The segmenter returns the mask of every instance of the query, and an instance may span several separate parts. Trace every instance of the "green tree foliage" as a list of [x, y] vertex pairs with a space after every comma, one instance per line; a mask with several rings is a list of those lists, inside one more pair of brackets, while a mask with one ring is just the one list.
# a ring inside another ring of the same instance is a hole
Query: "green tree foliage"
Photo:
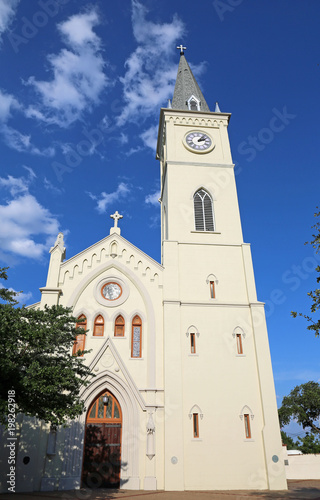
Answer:
[[[76, 334], [85, 333], [83, 329], [76, 329], [76, 318], [71, 315], [71, 310], [62, 306], [47, 307], [43, 310], [14, 306], [14, 293], [2, 287], [0, 293], [0, 298], [7, 303], [0, 303], [0, 422], [5, 424], [8, 411], [7, 403], [9, 390], [15, 390], [16, 411], [30, 416], [34, 416], [53, 425], [62, 425], [81, 414], [84, 410], [84, 405], [79, 396], [81, 387], [87, 385], [91, 374], [89, 369], [84, 363], [80, 351], [77, 356], [72, 356], [72, 348]], [[6, 269], [0, 269], [0, 277], [6, 279]]]
[[[307, 327], [307, 329], [314, 332], [316, 337], [319, 337], [320, 331], [320, 318], [316, 316], [316, 317], [303, 314], [292, 311], [291, 313], [294, 318], [300, 316], [305, 318], [309, 324]], [[320, 290], [318, 286], [315, 290], [309, 292], [308, 295], [312, 300], [311, 309], [311, 314], [315, 314], [319, 311], [320, 307]], [[320, 253], [320, 222], [318, 219], [316, 223], [313, 227], [314, 233], [312, 236], [312, 241], [308, 242], [314, 248], [316, 253]], [[315, 270], [318, 274], [316, 280], [318, 285], [320, 282], [320, 265], [315, 268]], [[317, 212], [313, 215], [318, 218], [320, 217], [320, 212]]]
[[315, 382], [311, 381], [294, 388], [289, 395], [283, 398], [282, 405], [279, 410], [279, 418], [281, 427], [290, 423], [291, 419], [295, 419], [304, 428], [310, 428], [312, 433], [320, 434], [319, 420], [320, 414], [320, 384]]
[[314, 434], [310, 433], [307, 432], [305, 436], [302, 438], [298, 437], [298, 441], [299, 439], [300, 443], [298, 443], [297, 448], [305, 454], [319, 454], [320, 452], [320, 440]]
[[294, 442], [292, 438], [286, 434], [287, 433], [281, 430], [281, 436], [283, 444], [285, 444], [286, 445], [288, 450], [294, 450], [298, 449], [298, 444], [295, 442]]
[[[0, 287], [0, 300], [3, 302], [7, 302], [13, 304], [17, 304], [18, 302], [15, 298], [16, 295], [17, 297], [17, 293], [8, 289], [4, 287]], [[0, 279], [3, 280], [7, 280], [7, 275], [6, 270], [9, 268], [0, 268]]]

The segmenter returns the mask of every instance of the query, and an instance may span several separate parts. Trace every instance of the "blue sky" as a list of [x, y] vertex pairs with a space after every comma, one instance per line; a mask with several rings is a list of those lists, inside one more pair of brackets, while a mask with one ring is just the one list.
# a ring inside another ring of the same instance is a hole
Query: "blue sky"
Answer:
[[159, 166], [155, 158], [155, 144], [159, 110], [172, 96], [179, 58], [176, 46], [182, 43], [187, 47], [186, 56], [197, 78], [210, 108], [218, 101], [221, 111], [232, 112], [229, 130], [233, 158], [236, 164], [238, 194], [245, 241], [251, 244], [259, 300], [265, 301], [271, 350], [278, 401], [296, 385], [320, 378], [319, 340], [307, 331], [303, 320], [290, 318], [290, 310], [308, 311], [310, 303], [305, 294], [316, 286], [314, 267], [320, 260], [304, 242], [310, 239], [314, 213], [319, 202], [319, 78], [320, 74], [319, 29], [320, 4], [318, 0], [203, 0], [197, 3], [186, 0], [83, 1], [79, 0], [0, 0], [1, 67], [0, 92], [0, 266], [9, 265], [9, 286], [24, 293], [20, 300], [28, 304], [39, 301], [39, 288], [45, 284], [48, 262], [48, 251], [60, 230], [64, 231], [68, 258], [107, 235], [112, 222], [109, 216], [117, 210], [125, 216], [120, 222], [122, 235], [154, 258], [160, 260], [159, 191]]

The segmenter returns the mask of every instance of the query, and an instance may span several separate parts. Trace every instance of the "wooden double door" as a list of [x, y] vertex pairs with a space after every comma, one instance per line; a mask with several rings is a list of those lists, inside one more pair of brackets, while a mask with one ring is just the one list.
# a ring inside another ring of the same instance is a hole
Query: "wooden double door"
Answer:
[[[91, 405], [88, 411], [86, 422], [84, 450], [82, 478], [83, 487], [96, 488], [119, 488], [120, 484], [121, 456], [121, 442], [122, 420], [121, 408], [116, 398], [109, 391], [103, 391]], [[105, 395], [109, 399], [104, 403]]]

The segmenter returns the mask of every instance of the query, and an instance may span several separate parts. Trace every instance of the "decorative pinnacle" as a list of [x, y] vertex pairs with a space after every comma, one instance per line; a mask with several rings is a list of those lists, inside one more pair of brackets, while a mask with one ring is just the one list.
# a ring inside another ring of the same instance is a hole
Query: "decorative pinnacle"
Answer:
[[110, 217], [114, 219], [114, 228], [117, 228], [118, 226], [118, 220], [124, 217], [122, 216], [124, 215], [120, 215], [117, 210], [114, 214], [110, 215]]
[[180, 55], [183, 55], [184, 54], [184, 50], [188, 49], [181, 44], [180, 46], [177, 46], [177, 49], [180, 49]]

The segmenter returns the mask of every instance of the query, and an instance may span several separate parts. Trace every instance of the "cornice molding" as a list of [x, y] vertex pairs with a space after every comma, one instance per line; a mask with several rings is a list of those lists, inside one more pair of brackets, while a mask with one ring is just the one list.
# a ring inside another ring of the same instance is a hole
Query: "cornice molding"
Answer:
[[236, 164], [223, 164], [213, 163], [203, 162], [185, 161], [167, 160], [166, 163], [168, 165], [183, 165], [193, 167], [197, 166], [204, 167], [208, 167], [213, 168], [211, 167], [226, 168], [234, 168]]

